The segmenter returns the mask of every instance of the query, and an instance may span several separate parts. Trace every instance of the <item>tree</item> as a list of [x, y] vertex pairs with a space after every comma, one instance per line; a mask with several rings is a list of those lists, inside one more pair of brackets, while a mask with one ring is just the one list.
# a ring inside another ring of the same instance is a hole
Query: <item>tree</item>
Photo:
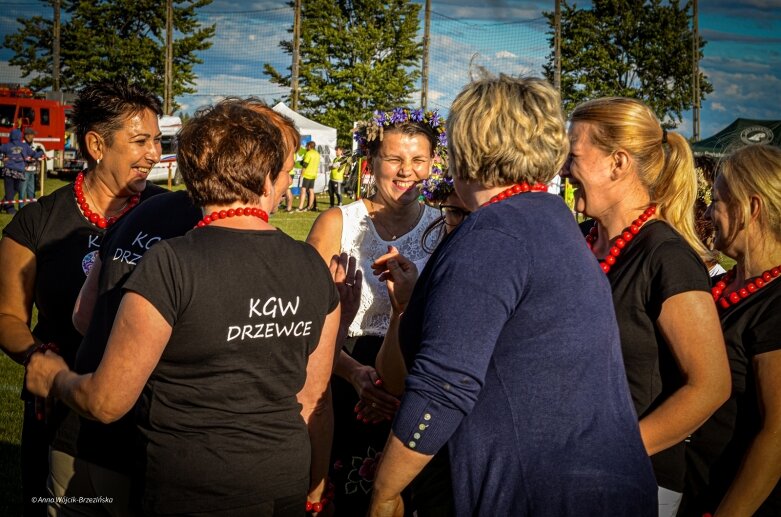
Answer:
[[[422, 55], [422, 46], [417, 40], [419, 6], [406, 0], [302, 0], [299, 79], [300, 88], [299, 111], [318, 122], [338, 128], [339, 145], [350, 147], [353, 122], [368, 118], [375, 109], [387, 110], [410, 103], [410, 97], [420, 73], [417, 68]], [[292, 77], [280, 73], [269, 64], [265, 64], [263, 69], [273, 83], [290, 87]], [[293, 41], [282, 41], [280, 46], [292, 57]]]
[[[63, 20], [61, 27], [60, 85], [63, 90], [72, 91], [89, 81], [104, 79], [130, 78], [162, 96], [164, 92], [165, 20], [165, 2], [158, 0], [98, 0], [92, 1], [62, 0]], [[208, 49], [215, 32], [214, 26], [202, 27], [196, 16], [197, 9], [210, 4], [212, 0], [174, 0], [173, 26], [175, 30], [172, 97], [195, 92], [193, 65], [202, 62], [195, 53]], [[9, 63], [21, 67], [23, 77], [30, 77], [29, 86], [37, 92], [52, 86], [52, 20], [37, 16], [28, 19], [17, 19], [21, 26], [17, 32], [6, 36], [3, 45], [15, 52]]]
[[[690, 26], [690, 2], [681, 6], [678, 0], [593, 0], [591, 9], [580, 9], [563, 0], [561, 14], [561, 89], [565, 112], [569, 112], [582, 101], [603, 96], [621, 96], [641, 99], [652, 108], [668, 127], [676, 127], [682, 120], [682, 112], [691, 108], [693, 103], [692, 80], [693, 31]], [[700, 98], [713, 91], [711, 83], [700, 73]], [[553, 52], [544, 68], [546, 77], [552, 81], [554, 72]], [[544, 13], [553, 31], [554, 17], [552, 13]], [[700, 59], [706, 42], [699, 40]]]

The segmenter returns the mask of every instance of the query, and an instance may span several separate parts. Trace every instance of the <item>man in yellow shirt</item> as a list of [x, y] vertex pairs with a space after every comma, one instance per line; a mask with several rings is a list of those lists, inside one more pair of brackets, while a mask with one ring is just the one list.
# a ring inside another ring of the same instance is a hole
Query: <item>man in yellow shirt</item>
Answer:
[[335, 197], [339, 207], [342, 205], [342, 186], [347, 166], [342, 147], [336, 146], [335, 151], [336, 156], [331, 164], [328, 190], [329, 194], [330, 206], [335, 207]]
[[[306, 144], [306, 151], [300, 163], [302, 170], [302, 177], [299, 206], [297, 211], [316, 210], [315, 205], [315, 181], [319, 172], [320, 156], [316, 149], [315, 141], [311, 141]], [[305, 198], [308, 198], [308, 203], [306, 208], [304, 208]]]

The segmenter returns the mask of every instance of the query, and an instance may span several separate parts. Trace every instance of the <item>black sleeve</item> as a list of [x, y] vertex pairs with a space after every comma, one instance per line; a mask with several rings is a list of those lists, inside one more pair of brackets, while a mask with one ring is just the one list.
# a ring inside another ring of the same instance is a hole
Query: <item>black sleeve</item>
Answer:
[[307, 243], [302, 243], [305, 251], [307, 253], [309, 261], [314, 269], [314, 271], [322, 271], [321, 274], [327, 283], [327, 288], [329, 293], [328, 297], [329, 303], [328, 301], [327, 315], [333, 312], [339, 304], [340, 300], [338, 291], [333, 281], [330, 270], [314, 247]]
[[37, 252], [41, 236], [47, 215], [45, 208], [41, 202], [27, 204], [20, 210], [16, 214], [8, 225], [3, 230], [3, 235], [30, 249], [33, 253]]
[[694, 250], [682, 239], [663, 241], [648, 257], [651, 279], [650, 285], [654, 297], [658, 298], [660, 305], [669, 298], [680, 293], [692, 291], [702, 291], [710, 293], [710, 282], [707, 269]]
[[754, 320], [755, 322], [748, 331], [751, 339], [746, 343], [748, 355], [753, 356], [781, 349], [781, 333], [778, 332], [781, 327], [781, 296], [777, 296], [769, 303], [764, 307], [762, 313]]
[[151, 303], [171, 326], [175, 324], [182, 308], [183, 290], [186, 286], [177, 256], [167, 242], [162, 241], [145, 253], [139, 264], [131, 274], [124, 286], [123, 292], [133, 291], [142, 296]]

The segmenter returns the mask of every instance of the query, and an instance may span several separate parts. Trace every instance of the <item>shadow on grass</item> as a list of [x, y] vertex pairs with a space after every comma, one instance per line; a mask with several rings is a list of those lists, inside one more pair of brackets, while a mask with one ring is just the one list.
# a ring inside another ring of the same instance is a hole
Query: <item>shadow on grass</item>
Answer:
[[5, 442], [0, 442], [0, 473], [0, 516], [17, 516], [22, 514], [22, 501], [20, 453], [20, 446], [17, 444], [13, 444]]

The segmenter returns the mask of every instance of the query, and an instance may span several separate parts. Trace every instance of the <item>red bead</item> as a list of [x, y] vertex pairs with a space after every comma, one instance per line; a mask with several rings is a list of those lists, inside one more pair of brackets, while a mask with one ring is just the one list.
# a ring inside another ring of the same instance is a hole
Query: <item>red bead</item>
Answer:
[[627, 242], [631, 241], [632, 240], [634, 236], [631, 232], [627, 231], [624, 231], [622, 234], [622, 238]]
[[93, 214], [93, 212], [88, 208], [84, 209], [83, 210], [84, 215], [88, 220]]
[[522, 194], [523, 193], [528, 192], [530, 189], [530, 187], [528, 183], [527, 182], [523, 182], [520, 186]]
[[512, 186], [511, 189], [514, 194], [517, 194], [522, 192], [521, 187], [519, 184], [516, 184]]
[[723, 293], [723, 289], [721, 289], [717, 287], [717, 288], [712, 289], [712, 294], [717, 298]]
[[741, 288], [738, 292], [738, 293], [741, 298], [745, 298], [749, 296], [749, 293], [747, 289], [743, 288]]
[[729, 307], [730, 305], [729, 300], [728, 302], [725, 298], [721, 298], [719, 302], [721, 306], [721, 307], [725, 309]]
[[643, 225], [643, 221], [639, 218], [632, 221], [632, 225], [637, 226], [638, 228], [642, 226]]
[[764, 286], [766, 282], [762, 278], [758, 278], [754, 281], [757, 287], [760, 288]]
[[652, 215], [656, 213], [656, 205], [652, 205], [645, 211], [650, 215]]
[[197, 223], [197, 227], [201, 228], [206, 226], [208, 224], [202, 220]]
[[764, 272], [762, 275], [762, 279], [763, 279], [767, 282], [771, 280], [772, 278], [772, 276], [770, 272]]
[[503, 193], [498, 194], [495, 199], [498, 201], [500, 201], [506, 199], [507, 196], [506, 196], [505, 192], [501, 192]]
[[313, 503], [309, 501], [306, 501], [306, 510], [307, 512], [311, 512], [313, 508]]
[[237, 214], [236, 213], [235, 209], [228, 209], [226, 213], [227, 217], [233, 217]]
[[780, 267], [775, 267], [771, 270], [771, 274], [773, 278], [774, 278], [778, 277], [781, 273], [781, 269], [778, 268]]
[[82, 195], [77, 195], [76, 199], [78, 204], [81, 205], [81, 204], [86, 202], [86, 200], [84, 196]]
[[640, 215], [639, 219], [641, 220], [639, 221], [646, 222], [649, 218], [650, 217], [648, 214], [644, 212], [644, 213]]
[[[244, 209], [240, 207], [240, 208], [235, 209], [235, 215], [238, 216], [244, 216], [245, 214]], [[247, 215], [249, 215], [248, 213]]]
[[316, 513], [318, 513], [322, 511], [322, 503], [320, 502], [316, 502], [312, 504], [312, 511]]
[[748, 282], [750, 283], [747, 283], [746, 287], [749, 292], [752, 293], [756, 292], [758, 288], [757, 287], [753, 282]]
[[726, 289], [726, 283], [723, 281], [719, 281], [716, 285], [715, 287], [721, 289], [719, 290], [723, 290], [725, 287]]
[[610, 265], [614, 265], [616, 261], [616, 257], [612, 255], [608, 255], [605, 259], [605, 262]]
[[617, 248], [622, 249], [626, 246], [626, 242], [622, 237], [621, 239], [620, 237], [616, 240], [615, 245]]
[[738, 293], [736, 292], [732, 292], [729, 296], [729, 300], [733, 303], [737, 303], [740, 301], [740, 297]]
[[225, 210], [220, 210], [218, 214], [218, 217], [221, 219], [225, 219], [227, 216], [227, 211]]
[[97, 222], [98, 227], [99, 227], [103, 229], [107, 228], [108, 224], [107, 225], [107, 220], [104, 218], [99, 218]]
[[599, 264], [604, 272], [604, 273], [608, 273], [610, 270], [610, 265], [603, 262]]
[[90, 222], [95, 223], [97, 223], [100, 218], [100, 216], [96, 213], [92, 213], [89, 217]]
[[614, 256], [614, 257], [618, 257], [622, 251], [617, 247], [614, 246], [610, 248], [610, 254]]
[[629, 227], [630, 234], [631, 233], [634, 235], [638, 234], [640, 230], [640, 227], [634, 224]]

